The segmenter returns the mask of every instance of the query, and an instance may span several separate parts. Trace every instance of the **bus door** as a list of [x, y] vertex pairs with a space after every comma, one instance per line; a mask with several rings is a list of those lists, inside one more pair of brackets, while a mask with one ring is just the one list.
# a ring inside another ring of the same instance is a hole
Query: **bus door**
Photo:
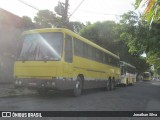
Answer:
[[64, 57], [64, 63], [63, 67], [64, 71], [64, 76], [67, 77], [72, 77], [73, 75], [73, 64], [72, 66], [73, 58], [73, 47], [72, 42], [73, 44], [72, 39], [72, 37], [68, 35], [66, 35], [65, 38], [65, 42]]

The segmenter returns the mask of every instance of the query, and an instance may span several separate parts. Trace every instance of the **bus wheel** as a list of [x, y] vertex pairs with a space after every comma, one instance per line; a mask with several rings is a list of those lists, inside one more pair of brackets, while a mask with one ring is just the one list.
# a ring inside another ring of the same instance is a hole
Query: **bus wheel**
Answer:
[[105, 89], [107, 91], [111, 90], [110, 89], [110, 81], [107, 81]]
[[110, 88], [109, 86], [110, 90], [112, 90], [114, 89], [114, 84], [113, 79], [109, 79], [109, 84]]
[[82, 81], [80, 77], [78, 76], [76, 81], [75, 84], [73, 91], [73, 95], [76, 97], [81, 95], [82, 89]]

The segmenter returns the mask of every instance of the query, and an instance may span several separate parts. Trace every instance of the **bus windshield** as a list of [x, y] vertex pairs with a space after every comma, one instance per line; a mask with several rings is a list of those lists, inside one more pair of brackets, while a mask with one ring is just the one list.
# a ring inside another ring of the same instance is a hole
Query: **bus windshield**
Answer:
[[136, 74], [136, 68], [130, 66], [126, 64], [121, 63], [120, 67], [121, 69], [121, 75], [125, 75], [126, 73], [135, 74]]
[[150, 74], [148, 73], [144, 73], [144, 75], [142, 76], [146, 77], [150, 77]]
[[42, 33], [28, 34], [23, 36], [23, 45], [22, 50], [20, 56], [18, 60], [29, 61], [45, 61], [43, 60], [47, 61], [56, 60], [56, 61], [61, 60], [62, 49], [63, 43], [63, 34], [61, 33], [49, 32], [51, 33]]

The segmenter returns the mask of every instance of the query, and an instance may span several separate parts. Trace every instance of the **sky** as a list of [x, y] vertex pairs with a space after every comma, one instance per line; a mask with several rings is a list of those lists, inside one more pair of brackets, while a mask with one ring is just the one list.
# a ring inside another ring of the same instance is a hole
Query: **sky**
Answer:
[[[80, 6], [71, 17], [70, 20], [73, 21], [77, 21], [85, 23], [88, 21], [89, 21], [92, 23], [99, 21], [113, 20], [116, 21], [120, 20], [120, 16], [118, 15], [121, 15], [125, 13], [130, 10], [134, 11], [134, 7], [133, 5], [135, 1], [136, 0], [84, 0], [82, 4]], [[8, 11], [21, 17], [24, 16], [28, 16], [32, 18], [32, 21], [36, 15], [38, 11], [24, 4], [17, 0], [0, 0], [0, 8], [4, 9]], [[58, 3], [58, 1], [65, 2], [65, 0], [21, 0], [39, 9], [39, 10], [48, 9], [54, 12], [54, 8]], [[68, 11], [71, 15], [72, 13], [82, 1], [83, 0], [69, 0], [69, 9]]]

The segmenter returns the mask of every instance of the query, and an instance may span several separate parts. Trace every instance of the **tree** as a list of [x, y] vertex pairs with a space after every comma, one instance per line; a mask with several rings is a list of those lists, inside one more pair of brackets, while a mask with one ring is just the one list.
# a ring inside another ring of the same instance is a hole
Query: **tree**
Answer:
[[122, 20], [121, 18], [120, 22], [122, 26], [122, 31], [123, 31], [120, 36], [121, 40], [122, 40], [126, 43], [129, 48], [129, 52], [133, 54], [138, 56], [142, 54], [144, 51], [147, 52], [147, 44], [149, 32], [148, 24], [144, 21], [142, 21], [138, 18], [137, 14], [131, 11], [128, 12], [122, 15]]
[[160, 24], [154, 23], [153, 23], [149, 33], [148, 44], [147, 48], [148, 52], [147, 56], [148, 58], [147, 60], [149, 61], [147, 62], [155, 66], [155, 69], [160, 70], [160, 42], [159, 37], [160, 39], [160, 33], [159, 28], [160, 30]]
[[155, 22], [160, 20], [160, 0], [144, 0], [146, 1], [142, 0], [136, 0], [135, 5], [136, 10], [138, 8], [139, 8], [141, 3], [144, 5], [142, 6], [146, 6], [146, 7], [143, 13], [143, 19], [147, 19], [145, 20], [149, 21], [150, 25], [154, 20]]
[[68, 29], [69, 29], [76, 33], [79, 33], [80, 31], [84, 26], [84, 24], [79, 22], [69, 22], [68, 25]]
[[31, 18], [27, 16], [23, 16], [22, 18], [23, 24], [25, 30], [32, 29], [36, 28], [35, 27], [35, 24], [33, 23]]
[[105, 48], [113, 41], [117, 39], [114, 34], [115, 33], [114, 28], [116, 26], [115, 22], [111, 21], [107, 21], [103, 22], [97, 22], [93, 24], [91, 24], [83, 28], [80, 32], [81, 35], [97, 44], [98, 44]]
[[61, 18], [56, 16], [57, 15], [52, 12], [53, 11], [45, 10], [40, 10], [34, 18], [36, 24], [37, 24], [42, 27], [52, 28], [53, 27], [60, 27], [62, 25], [62, 21]]
[[160, 23], [160, 0], [148, 0], [144, 3], [143, 4], [144, 0], [136, 0], [135, 5], [136, 10], [138, 8], [139, 8], [141, 3], [144, 5], [142, 6], [146, 5], [146, 7], [143, 13], [143, 17], [142, 18], [143, 20], [147, 20], [150, 25], [150, 29], [148, 33], [148, 40], [146, 41], [147, 45], [146, 45], [148, 56], [147, 54], [148, 62], [148, 63], [153, 64], [155, 64], [153, 65], [157, 67], [155, 68], [160, 71], [160, 60], [156, 60], [160, 58], [160, 46], [159, 48], [160, 44], [159, 39], [160, 35], [159, 37], [160, 31], [159, 33]]
[[[63, 27], [62, 17], [56, 16], [57, 15], [52, 12], [53, 11], [45, 10], [40, 10], [34, 18], [35, 22], [35, 24], [36, 24], [41, 27], [44, 28], [63, 28], [64, 26]], [[67, 26], [66, 27], [71, 30], [78, 33], [80, 30], [84, 25], [82, 23], [78, 22], [69, 22]]]
[[[159, 62], [158, 64], [157, 58], [160, 58], [160, 48], [159, 37], [160, 32], [159, 31], [160, 25], [157, 23], [156, 22], [155, 24], [154, 21], [149, 30], [149, 26], [148, 22], [144, 21], [140, 19], [134, 19], [135, 17], [132, 12], [127, 12], [129, 13], [125, 13], [122, 17], [121, 23], [123, 27], [122, 26], [123, 31], [121, 35], [120, 36], [121, 40], [123, 40], [129, 48], [129, 52], [132, 54], [139, 56], [144, 52], [147, 54], [147, 61], [150, 65], [155, 64], [157, 69], [158, 68], [160, 67], [159, 64], [160, 66]], [[130, 21], [131, 19], [131, 18], [135, 21]], [[126, 17], [126, 16], [130, 16], [131, 17]]]

